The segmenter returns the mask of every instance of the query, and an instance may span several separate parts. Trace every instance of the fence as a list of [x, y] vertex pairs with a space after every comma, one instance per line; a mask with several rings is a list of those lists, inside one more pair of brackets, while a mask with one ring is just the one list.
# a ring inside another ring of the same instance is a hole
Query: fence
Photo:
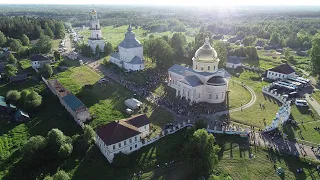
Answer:
[[276, 115], [276, 118], [273, 119], [271, 126], [266, 126], [266, 127], [264, 131], [267, 132], [271, 131], [279, 127], [279, 123], [283, 124], [289, 120], [289, 117], [291, 112], [291, 108], [290, 106], [291, 102], [289, 101], [280, 94], [272, 90], [269, 89], [274, 86], [272, 84], [262, 88], [262, 92], [274, 98], [280, 102], [281, 102], [283, 106], [281, 107]]

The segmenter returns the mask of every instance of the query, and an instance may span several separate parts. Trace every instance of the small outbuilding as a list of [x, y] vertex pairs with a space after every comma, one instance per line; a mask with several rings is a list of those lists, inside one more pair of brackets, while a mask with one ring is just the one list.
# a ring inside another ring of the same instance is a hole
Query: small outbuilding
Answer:
[[246, 57], [230, 56], [227, 57], [226, 67], [230, 68], [235, 69], [239, 67], [243, 66], [242, 62]]
[[29, 120], [30, 117], [29, 116], [27, 113], [21, 110], [17, 110], [14, 114], [14, 117], [15, 121], [19, 122], [23, 122]]
[[130, 98], [132, 99], [128, 99], [125, 101], [125, 105], [131, 109], [134, 110], [140, 108], [142, 104], [143, 103], [138, 100], [134, 98]]

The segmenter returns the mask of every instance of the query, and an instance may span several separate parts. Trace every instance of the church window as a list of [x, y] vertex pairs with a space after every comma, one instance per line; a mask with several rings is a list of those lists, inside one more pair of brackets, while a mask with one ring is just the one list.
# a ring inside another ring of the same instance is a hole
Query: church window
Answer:
[[135, 141], [137, 141], [137, 137], [135, 137]]
[[215, 71], [215, 67], [214, 65], [214, 69]]
[[218, 99], [218, 95], [216, 95], [216, 99]]
[[198, 94], [198, 98], [200, 98], [200, 94]]
[[201, 70], [203, 70], [203, 66], [201, 66]]
[[132, 146], [131, 145], [130, 150], [132, 150]]
[[98, 34], [96, 34], [97, 38], [98, 40]]
[[221, 97], [222, 99], [224, 94], [222, 92]]
[[137, 144], [136, 143], [135, 148], [137, 148]]
[[98, 25], [96, 25], [96, 31], [98, 29]]
[[208, 71], [210, 71], [210, 66], [208, 66]]
[[209, 94], [209, 99], [213, 98], [212, 97], [212, 94]]
[[196, 68], [197, 70], [197, 66], [196, 64]]
[[184, 88], [182, 93], [184, 96], [185, 92], [185, 91]]
[[121, 142], [118, 144], [119, 148], [121, 147]]
[[113, 145], [113, 150], [115, 150], [115, 145]]
[[125, 147], [127, 143], [125, 139], [124, 144]]
[[132, 143], [132, 139], [130, 137], [129, 142], [130, 143]]

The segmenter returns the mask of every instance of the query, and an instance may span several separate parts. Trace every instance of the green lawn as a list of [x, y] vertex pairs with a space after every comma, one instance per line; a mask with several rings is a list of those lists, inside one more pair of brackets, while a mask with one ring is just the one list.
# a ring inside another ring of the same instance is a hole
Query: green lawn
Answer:
[[[94, 127], [100, 126], [112, 121], [129, 117], [125, 112], [126, 107], [124, 103], [125, 100], [134, 96], [134, 93], [128, 90], [115, 82], [110, 81], [102, 85], [97, 83], [97, 82], [101, 77], [96, 73], [84, 65], [79, 67], [73, 67], [68, 70], [57, 75], [52, 78], [57, 78], [65, 87], [78, 96], [78, 97], [89, 109], [92, 114], [96, 117], [90, 124]], [[156, 129], [158, 129], [166, 123], [172, 121], [173, 117], [170, 113], [162, 108], [154, 106], [140, 97], [136, 97], [141, 100], [144, 104], [141, 110], [134, 112], [137, 113], [146, 113], [150, 119]], [[91, 85], [86, 87], [85, 85]]]
[[[311, 168], [308, 164], [303, 162], [295, 157], [291, 156], [281, 156], [275, 153], [271, 153], [263, 149], [251, 147], [251, 153], [255, 156], [255, 159], [250, 159], [249, 157], [250, 151], [246, 150], [242, 148], [236, 147], [231, 150], [223, 152], [223, 155], [218, 165], [219, 169], [229, 174], [235, 180], [244, 180], [242, 179], [251, 180], [256, 180], [287, 179], [319, 179], [320, 177], [316, 171], [315, 173], [315, 167]], [[275, 169], [279, 167], [283, 168], [285, 172], [283, 177], [278, 176]], [[299, 168], [303, 168], [303, 173], [299, 174], [295, 172]], [[267, 158], [267, 154], [271, 158]]]
[[52, 49], [54, 50], [58, 50], [59, 49], [59, 45], [60, 45], [62, 39], [54, 39], [52, 42]]
[[[271, 123], [279, 109], [279, 106], [276, 100], [268, 96], [264, 96], [262, 92], [262, 87], [269, 84], [265, 82], [261, 82], [260, 78], [261, 79], [259, 74], [253, 72], [247, 71], [243, 71], [245, 72], [241, 73], [240, 77], [231, 77], [235, 80], [242, 82], [246, 85], [250, 86], [255, 92], [257, 96], [257, 99], [254, 105], [242, 111], [234, 112], [230, 114], [232, 120], [252, 126], [257, 126], [255, 127], [263, 128], [267, 125], [271, 124]], [[260, 107], [259, 103], [264, 104], [266, 108], [265, 110], [261, 110]], [[265, 119], [266, 123], [266, 125], [262, 120]]]
[[319, 103], [320, 103], [320, 91], [318, 90], [316, 90], [312, 95], [313, 98]]
[[20, 66], [21, 69], [27, 69], [31, 67], [31, 61], [26, 59], [22, 59], [24, 60], [19, 60], [18, 62]]
[[[123, 39], [124, 39], [125, 33], [127, 30], [128, 26], [122, 26], [114, 28], [113, 26], [105, 26], [107, 27], [102, 27], [102, 37], [103, 37], [105, 41], [110, 42], [113, 46], [114, 47], [118, 46]], [[165, 35], [169, 36], [170, 38], [175, 33], [170, 31], [159, 33], [148, 33], [147, 37], [142, 34], [147, 31], [140, 28], [137, 29], [133, 28], [133, 32], [134, 32], [138, 41], [143, 42], [144, 39], [148, 39], [151, 34], [155, 36], [156, 37], [161, 37]], [[186, 33], [184, 31], [185, 36], [186, 34], [187, 42], [191, 42], [194, 38], [193, 35], [195, 35], [197, 30], [196, 29], [188, 28]], [[88, 30], [83, 30], [79, 31], [79, 35], [84, 36], [84, 39], [88, 39], [90, 36], [90, 30], [86, 29]]]
[[248, 90], [247, 90], [240, 85], [231, 81], [229, 83], [229, 107], [230, 109], [240, 107], [242, 103], [242, 105], [246, 104], [251, 100], [251, 96]]

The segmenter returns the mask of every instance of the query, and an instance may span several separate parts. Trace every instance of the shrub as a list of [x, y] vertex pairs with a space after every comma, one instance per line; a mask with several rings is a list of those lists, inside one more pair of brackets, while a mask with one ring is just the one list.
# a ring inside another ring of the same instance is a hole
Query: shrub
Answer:
[[59, 170], [52, 178], [54, 179], [52, 180], [69, 180], [70, 178], [68, 174], [64, 171], [63, 170]]
[[21, 95], [19, 91], [15, 90], [11, 90], [9, 91], [8, 91], [6, 96], [6, 100], [10, 102], [11, 101], [16, 101], [20, 99]]
[[25, 108], [29, 109], [33, 109], [41, 105], [42, 101], [42, 96], [40, 96], [37, 92], [33, 91], [31, 92], [26, 96], [25, 101]]
[[66, 143], [62, 145], [59, 149], [58, 153], [61, 158], [65, 158], [71, 155], [71, 154], [73, 150], [73, 148], [72, 144]]
[[45, 138], [42, 136], [34, 136], [30, 138], [24, 146], [23, 149], [24, 150], [23, 152], [25, 156], [27, 156], [31, 157], [35, 155], [40, 150], [44, 148], [45, 148], [46, 144]]

